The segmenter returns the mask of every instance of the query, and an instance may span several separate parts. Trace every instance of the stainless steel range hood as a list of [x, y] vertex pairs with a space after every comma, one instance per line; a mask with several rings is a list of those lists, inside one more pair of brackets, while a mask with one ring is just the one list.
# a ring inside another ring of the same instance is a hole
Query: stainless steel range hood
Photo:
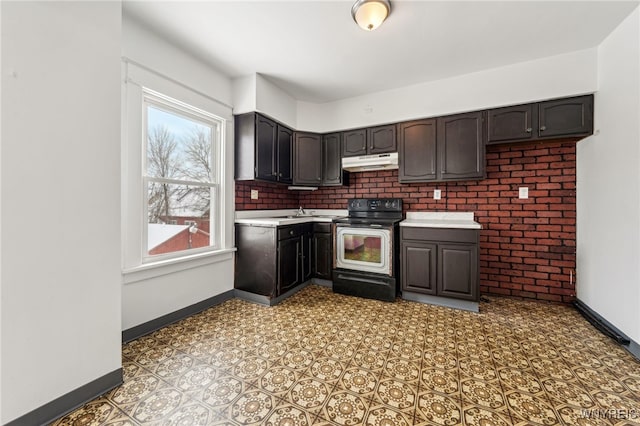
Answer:
[[378, 154], [354, 157], [346, 157], [342, 158], [342, 167], [343, 169], [351, 172], [366, 171], [392, 169], [398, 169], [398, 152], [393, 153]]

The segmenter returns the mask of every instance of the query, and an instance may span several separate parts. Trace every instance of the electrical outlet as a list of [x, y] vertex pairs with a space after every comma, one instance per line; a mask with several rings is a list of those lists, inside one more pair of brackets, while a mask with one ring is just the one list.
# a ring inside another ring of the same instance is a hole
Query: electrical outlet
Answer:
[[251, 190], [251, 192], [250, 196], [251, 200], [258, 200], [259, 196], [258, 195], [258, 190]]
[[433, 193], [433, 196], [434, 200], [440, 200], [441, 198], [441, 190], [439, 189], [435, 189]]
[[528, 187], [519, 187], [519, 199], [527, 199], [529, 198], [529, 194]]

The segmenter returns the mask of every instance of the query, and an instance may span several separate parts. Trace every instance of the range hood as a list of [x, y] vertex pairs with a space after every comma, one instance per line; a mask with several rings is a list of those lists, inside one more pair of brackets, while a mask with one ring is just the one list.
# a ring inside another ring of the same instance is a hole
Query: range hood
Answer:
[[398, 169], [398, 152], [393, 153], [378, 154], [353, 157], [346, 157], [342, 158], [342, 169], [352, 172], [392, 169]]

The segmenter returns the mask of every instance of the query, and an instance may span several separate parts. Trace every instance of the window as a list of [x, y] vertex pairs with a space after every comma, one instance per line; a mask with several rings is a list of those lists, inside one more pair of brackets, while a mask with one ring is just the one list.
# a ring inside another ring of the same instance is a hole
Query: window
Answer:
[[217, 226], [220, 188], [220, 180], [218, 167], [224, 120], [209, 113], [154, 92], [143, 91], [143, 147], [143, 209], [145, 220], [142, 257], [144, 261], [180, 256], [189, 253], [218, 248], [220, 243]]

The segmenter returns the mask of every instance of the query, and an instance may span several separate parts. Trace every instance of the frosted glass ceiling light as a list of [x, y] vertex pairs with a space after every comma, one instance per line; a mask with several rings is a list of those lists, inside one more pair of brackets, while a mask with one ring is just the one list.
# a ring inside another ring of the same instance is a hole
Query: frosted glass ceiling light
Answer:
[[390, 13], [390, 2], [387, 0], [357, 0], [352, 7], [351, 13], [354, 20], [362, 29], [369, 31], [375, 30], [377, 28], [381, 25]]

